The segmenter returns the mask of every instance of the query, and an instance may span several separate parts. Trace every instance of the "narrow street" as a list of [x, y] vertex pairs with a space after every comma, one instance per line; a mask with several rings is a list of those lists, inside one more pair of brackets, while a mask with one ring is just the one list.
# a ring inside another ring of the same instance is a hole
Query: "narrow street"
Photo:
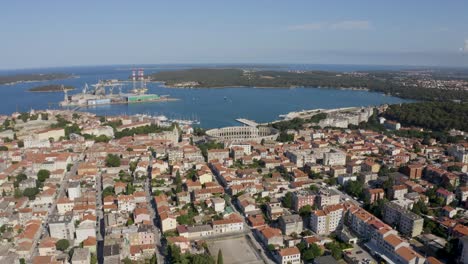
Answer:
[[57, 205], [58, 198], [63, 197], [65, 197], [65, 193], [68, 187], [69, 177], [76, 174], [78, 167], [78, 166], [80, 162], [79, 161], [74, 163], [69, 172], [66, 172], [61, 182], [60, 183], [60, 188], [56, 197], [56, 198], [53, 203], [50, 207], [48, 211], [47, 215], [41, 226], [39, 230], [40, 235], [37, 238], [33, 243], [34, 247], [33, 252], [30, 259], [31, 260], [36, 256], [39, 254], [38, 249], [39, 242], [46, 236], [46, 232], [48, 232], [47, 228], [49, 223], [51, 219], [51, 216], [55, 214], [57, 209], [56, 205]]
[[147, 206], [148, 210], [150, 213], [150, 218], [154, 220], [152, 222], [153, 226], [153, 230], [155, 238], [155, 250], [158, 264], [165, 263], [165, 258], [161, 252], [162, 250], [161, 237], [161, 233], [159, 228], [158, 227], [157, 223], [156, 210], [156, 206], [152, 195], [151, 178], [151, 166], [148, 170], [148, 175], [145, 180], [144, 186], [144, 190], [146, 194]]

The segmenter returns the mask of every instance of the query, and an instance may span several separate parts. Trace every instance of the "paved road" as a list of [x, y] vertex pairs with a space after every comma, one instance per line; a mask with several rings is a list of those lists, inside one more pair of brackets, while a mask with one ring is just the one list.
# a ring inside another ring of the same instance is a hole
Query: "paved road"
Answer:
[[96, 206], [97, 228], [97, 237], [96, 235], [97, 243], [97, 255], [98, 263], [103, 263], [104, 259], [103, 252], [105, 232], [104, 216], [103, 207], [102, 184], [102, 175], [103, 174], [99, 173], [96, 178]]
[[39, 230], [40, 234], [37, 238], [33, 243], [34, 247], [33, 252], [31, 256], [31, 260], [36, 256], [39, 254], [38, 251], [38, 245], [40, 241], [44, 238], [47, 231], [47, 227], [50, 220], [51, 216], [56, 214], [57, 208], [57, 204], [58, 198], [65, 197], [65, 193], [68, 187], [68, 185], [69, 179], [71, 175], [76, 175], [77, 169], [78, 169], [78, 165], [80, 162], [79, 161], [74, 163], [69, 172], [67, 172], [60, 183], [60, 188], [58, 194], [54, 200], [53, 204], [50, 207], [46, 216], [45, 220], [42, 224]]
[[[149, 213], [150, 211], [150, 216], [153, 221], [152, 220], [154, 234], [155, 236], [156, 247], [155, 247], [157, 259], [157, 263], [161, 263], [162, 264], [166, 262], [165, 258], [162, 254], [161, 233], [159, 228], [158, 227], [157, 223], [156, 210], [156, 206], [152, 195], [151, 178], [151, 173], [152, 169], [150, 165], [150, 167], [148, 170], [148, 176], [145, 180], [144, 186], [144, 190], [146, 194], [147, 206]], [[150, 164], [152, 164], [152, 160], [150, 160]]]

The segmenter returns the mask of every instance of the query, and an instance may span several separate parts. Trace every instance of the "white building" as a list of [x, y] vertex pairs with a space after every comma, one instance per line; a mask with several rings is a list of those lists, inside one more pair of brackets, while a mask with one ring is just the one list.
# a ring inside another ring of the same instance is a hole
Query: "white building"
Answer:
[[79, 182], [70, 182], [68, 187], [68, 191], [67, 191], [69, 199], [72, 201], [73, 201], [77, 198], [81, 197], [81, 187]]
[[335, 150], [332, 150], [332, 152], [324, 153], [323, 160], [323, 164], [329, 166], [338, 165], [342, 165], [343, 167], [346, 163], [346, 154], [343, 152]]
[[277, 259], [277, 263], [282, 264], [300, 264], [301, 262], [300, 258], [301, 256], [299, 249], [296, 247], [291, 247], [289, 248], [284, 248], [279, 250], [278, 252]]
[[313, 211], [310, 217], [310, 226], [313, 231], [318, 234], [328, 234], [335, 231], [339, 227], [343, 224], [342, 223], [344, 209], [342, 205], [336, 204], [338, 205], [333, 205], [327, 206], [322, 210]]

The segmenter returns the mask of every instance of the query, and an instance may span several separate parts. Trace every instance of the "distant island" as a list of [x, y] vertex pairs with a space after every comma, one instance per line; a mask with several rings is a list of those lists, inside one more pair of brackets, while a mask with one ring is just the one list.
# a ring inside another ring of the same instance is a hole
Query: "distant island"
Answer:
[[[50, 84], [52, 85], [46, 85], [34, 87], [29, 89], [28, 91], [33, 92], [63, 92], [62, 85], [54, 84]], [[75, 87], [71, 86], [63, 86], [64, 90], [70, 91], [75, 89]]]
[[20, 74], [14, 75], [0, 76], [0, 85], [9, 85], [24, 82], [46, 81], [53, 80], [66, 79], [74, 77], [73, 75], [64, 73], [49, 73], [47, 74]]
[[468, 78], [459, 74], [455, 78], [448, 72], [415, 70], [411, 71], [385, 71], [351, 72], [311, 71], [290, 71], [258, 70], [231, 68], [201, 68], [160, 72], [150, 75], [150, 80], [162, 82], [169, 88], [212, 88], [235, 87], [278, 88], [310, 87], [367, 90], [408, 99], [436, 101], [443, 101], [454, 100], [464, 102], [468, 101]]

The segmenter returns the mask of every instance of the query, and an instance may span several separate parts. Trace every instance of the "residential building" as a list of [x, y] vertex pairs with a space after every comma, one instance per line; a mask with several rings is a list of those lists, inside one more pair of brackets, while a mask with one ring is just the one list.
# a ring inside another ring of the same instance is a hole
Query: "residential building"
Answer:
[[344, 208], [341, 204], [332, 205], [326, 206], [321, 210], [317, 210], [313, 211], [310, 217], [310, 226], [311, 230], [318, 234], [323, 234], [325, 235], [335, 231], [342, 225], [342, 221], [344, 212]]
[[277, 258], [277, 263], [282, 264], [300, 264], [301, 262], [301, 255], [299, 249], [296, 247], [290, 247], [288, 248], [283, 248], [278, 251]]
[[91, 258], [89, 249], [85, 248], [75, 248], [73, 251], [73, 255], [71, 260], [71, 264], [87, 264], [91, 263]]
[[383, 220], [387, 223], [391, 225], [396, 225], [399, 232], [400, 232], [404, 235], [409, 237], [413, 237], [417, 236], [421, 234], [423, 229], [423, 222], [424, 222], [423, 218], [417, 215], [410, 211], [405, 209], [398, 205], [392, 202], [384, 204], [383, 216]]
[[65, 215], [54, 215], [50, 217], [50, 220], [48, 224], [49, 228], [49, 233], [51, 237], [59, 239], [63, 239], [72, 240], [74, 239], [75, 227], [72, 214], [69, 214]]
[[293, 193], [293, 207], [296, 212], [298, 212], [301, 207], [308, 205], [313, 206], [315, 202], [315, 194], [310, 191], [302, 190]]
[[284, 215], [280, 217], [279, 218], [279, 225], [284, 235], [290, 235], [293, 233], [300, 234], [303, 230], [303, 222], [302, 217], [296, 214], [291, 214], [293, 215]]

